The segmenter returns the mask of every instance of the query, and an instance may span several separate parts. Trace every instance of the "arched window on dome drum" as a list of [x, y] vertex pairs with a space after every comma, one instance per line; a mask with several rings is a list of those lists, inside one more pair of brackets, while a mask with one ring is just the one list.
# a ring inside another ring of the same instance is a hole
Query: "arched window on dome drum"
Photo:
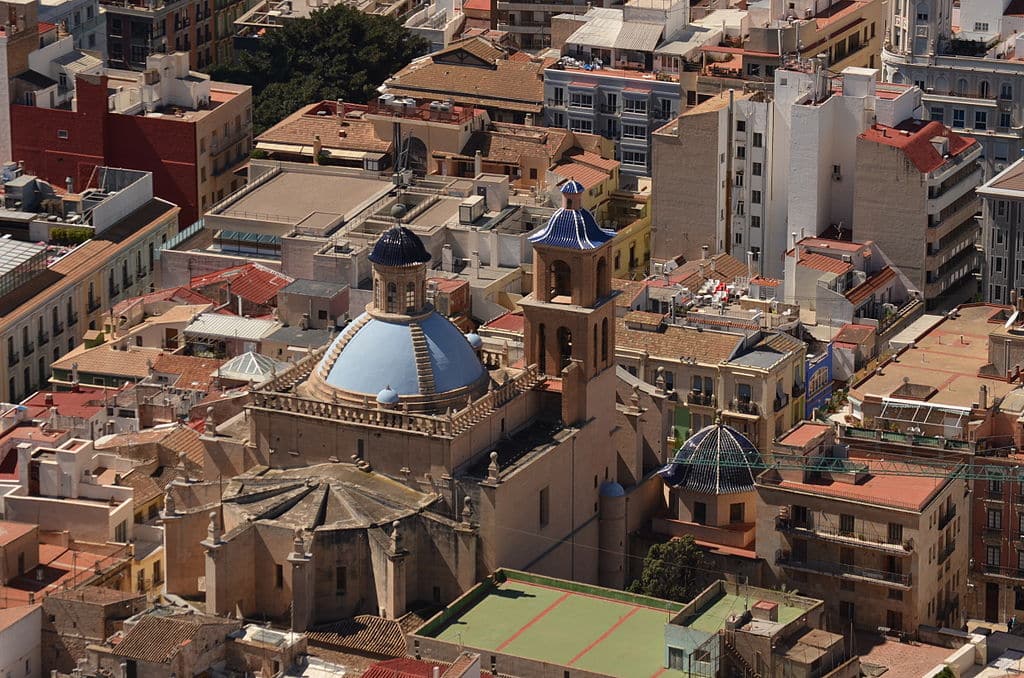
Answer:
[[412, 313], [416, 311], [416, 287], [415, 283], [410, 281], [406, 285], [405, 299], [406, 313]]
[[565, 368], [569, 363], [572, 357], [572, 332], [567, 328], [561, 326], [558, 330], [557, 335], [560, 357], [560, 370]]
[[550, 297], [564, 296], [571, 297], [572, 293], [571, 269], [567, 263], [561, 260], [557, 260], [551, 263], [549, 284], [550, 288]]
[[597, 263], [597, 294], [600, 299], [606, 296], [610, 293], [610, 279], [608, 275], [606, 257], [600, 257]]
[[397, 313], [397, 285], [393, 282], [389, 282], [387, 285], [387, 294], [385, 311], [389, 313]]
[[381, 288], [380, 281], [374, 277], [373, 284], [374, 302], [374, 306], [379, 309], [383, 307], [382, 289]]
[[609, 340], [608, 319], [606, 318], [602, 320], [601, 360], [607, 364], [609, 351]]
[[546, 364], [547, 350], [546, 341], [545, 326], [542, 322], [538, 327], [537, 338], [537, 345], [539, 348], [539, 354], [537, 360], [538, 367], [541, 374], [546, 374]]

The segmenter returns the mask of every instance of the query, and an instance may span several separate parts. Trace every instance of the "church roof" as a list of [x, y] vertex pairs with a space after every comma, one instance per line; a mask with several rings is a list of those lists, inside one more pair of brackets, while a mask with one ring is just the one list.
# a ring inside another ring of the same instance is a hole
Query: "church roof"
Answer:
[[752, 491], [761, 462], [761, 457], [754, 445], [742, 434], [730, 426], [718, 423], [702, 428], [685, 442], [671, 462], [658, 472], [669, 486], [707, 494], [725, 494]]
[[[590, 211], [584, 208], [574, 209], [563, 207], [556, 211], [545, 226], [528, 237], [531, 242], [538, 245], [547, 245], [571, 249], [596, 249], [612, 239], [616, 233], [601, 228]], [[573, 181], [565, 185], [577, 183]]]
[[[401, 396], [425, 394], [421, 378], [432, 377], [434, 393], [444, 393], [475, 384], [485, 376], [485, 370], [467, 338], [450, 320], [432, 311], [426, 318], [414, 321], [386, 321], [364, 313], [345, 329], [326, 353], [322, 367], [327, 369], [325, 380], [328, 385], [345, 391], [366, 394], [375, 398], [386, 388]], [[417, 344], [427, 351], [417, 351]], [[333, 364], [328, 362], [336, 354]]]
[[421, 263], [426, 263], [430, 261], [430, 255], [426, 250], [421, 239], [417, 235], [407, 228], [402, 226], [395, 226], [383, 233], [378, 240], [368, 258], [373, 263], [385, 266], [404, 266]]

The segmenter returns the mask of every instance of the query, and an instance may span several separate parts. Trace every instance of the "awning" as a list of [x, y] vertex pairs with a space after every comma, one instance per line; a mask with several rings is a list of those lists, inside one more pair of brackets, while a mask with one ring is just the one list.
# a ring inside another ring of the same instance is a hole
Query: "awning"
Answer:
[[930, 425], [950, 427], [957, 429], [962, 429], [964, 420], [970, 416], [972, 409], [956, 406], [932, 404], [926, 402], [884, 398], [882, 410], [877, 419], [903, 424]]

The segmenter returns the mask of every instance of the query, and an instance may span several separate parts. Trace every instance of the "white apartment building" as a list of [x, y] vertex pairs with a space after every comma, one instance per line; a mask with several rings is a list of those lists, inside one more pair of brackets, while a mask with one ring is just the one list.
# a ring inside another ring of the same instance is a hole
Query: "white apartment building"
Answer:
[[[821, 61], [793, 63], [775, 72], [774, 98], [759, 94], [723, 94], [693, 108], [653, 135], [654, 171], [653, 210], [654, 258], [667, 259], [682, 254], [690, 260], [699, 256], [701, 246], [708, 245], [713, 252], [730, 252], [743, 261], [749, 252], [761, 275], [780, 278], [784, 271], [784, 254], [798, 240], [828, 231], [849, 233], [853, 223], [854, 183], [858, 135], [875, 123], [891, 126], [923, 114], [920, 91], [912, 87], [877, 84], [875, 69], [847, 67], [837, 79], [830, 78]], [[696, 183], [701, 189], [689, 191], [672, 190], [670, 183], [678, 185], [681, 179]]]
[[1004, 304], [1013, 303], [1010, 291], [1016, 291], [1019, 295], [1024, 287], [1024, 158], [1014, 163], [994, 177], [976, 191], [982, 200], [982, 242], [985, 255], [984, 277], [982, 290], [986, 302]]
[[951, 0], [894, 0], [888, 3], [888, 30], [882, 50], [883, 78], [888, 82], [917, 84], [923, 91], [929, 118], [950, 126], [954, 131], [968, 133], [983, 146], [985, 177], [993, 177], [1020, 156], [1024, 143], [1024, 35], [1024, 15], [1013, 0], [965, 0], [955, 9]]

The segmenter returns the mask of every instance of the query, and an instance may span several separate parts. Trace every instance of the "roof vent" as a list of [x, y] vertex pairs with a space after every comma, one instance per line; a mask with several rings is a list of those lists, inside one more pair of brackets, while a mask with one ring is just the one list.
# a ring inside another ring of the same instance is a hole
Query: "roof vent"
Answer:
[[935, 136], [930, 139], [931, 144], [940, 156], [946, 156], [949, 152], [949, 141], [948, 137], [940, 136]]

